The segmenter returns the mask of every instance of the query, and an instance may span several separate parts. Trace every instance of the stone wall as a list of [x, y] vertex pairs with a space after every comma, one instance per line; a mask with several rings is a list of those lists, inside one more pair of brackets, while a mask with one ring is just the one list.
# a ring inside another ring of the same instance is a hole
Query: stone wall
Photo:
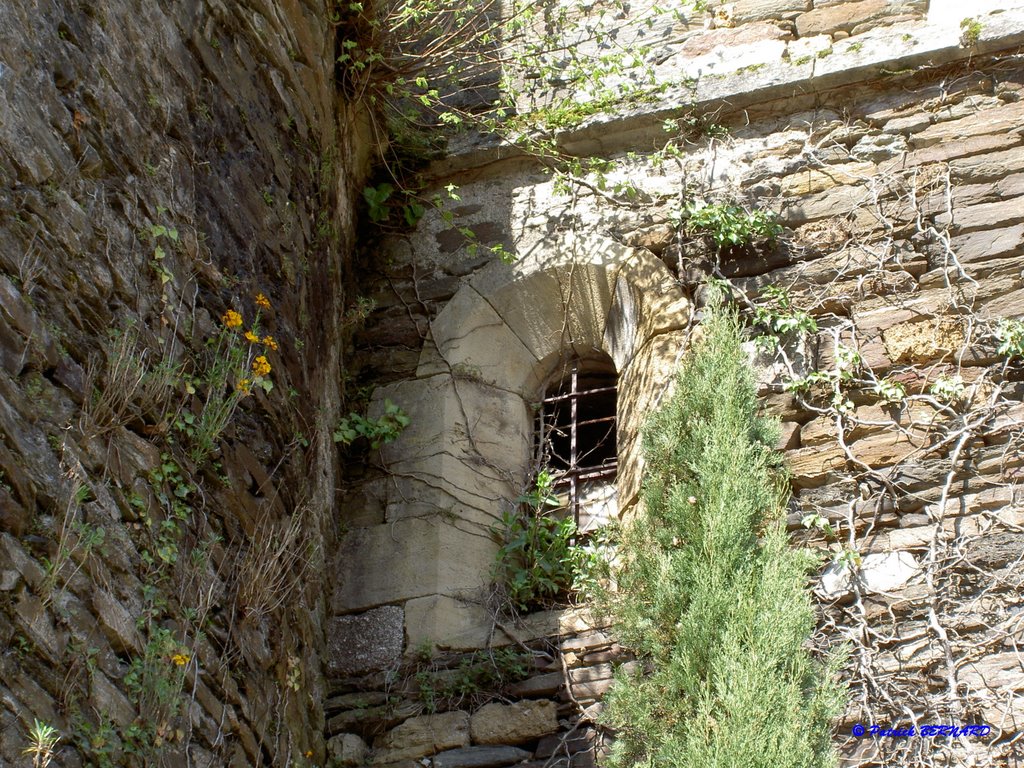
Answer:
[[[4, 0], [0, 13], [0, 765], [29, 765], [30, 730], [36, 720], [58, 731], [55, 765], [285, 766], [323, 759], [323, 555], [335, 532], [332, 513], [339, 459], [329, 434], [340, 408], [341, 354], [355, 215], [352, 191], [366, 164], [359, 114], [336, 100], [333, 28], [321, 2], [178, 2]], [[221, 319], [229, 308], [240, 311], [248, 330], [259, 312], [261, 341], [244, 354], [267, 356], [273, 390], [233, 400], [248, 357], [224, 372], [242, 329], [227, 336]]]
[[[502, 243], [517, 259], [507, 266], [470, 252], [441, 216], [429, 212], [413, 234], [393, 237], [379, 248], [380, 278], [369, 286], [378, 308], [357, 337], [357, 365], [378, 388], [373, 401], [393, 400], [413, 417], [412, 427], [352, 477], [340, 511], [351, 531], [337, 558], [333, 628], [380, 620], [388, 625], [389, 650], [358, 672], [402, 667], [422, 644], [459, 651], [506, 645], [517, 630], [486, 611], [486, 592], [496, 545], [487, 532], [529, 481], [530, 404], [558, 354], [598, 348], [613, 357], [620, 371], [620, 507], [627, 516], [643, 472], [635, 440], [644, 417], [671, 385], [671, 372], [699, 321], [703, 279], [710, 273], [729, 281], [741, 306], [773, 307], [769, 286], [781, 288], [818, 322], [816, 331], [767, 356], [751, 348], [766, 409], [780, 417], [794, 492], [789, 521], [795, 540], [824, 555], [813, 585], [819, 601], [821, 643], [851, 645], [850, 703], [835, 737], [845, 765], [1020, 765], [1024, 760], [1015, 738], [1024, 717], [1018, 623], [1020, 566], [1021, 363], [996, 352], [995, 320], [1024, 315], [1021, 101], [1024, 77], [1016, 49], [1024, 40], [1021, 10], [973, 6], [966, 21], [951, 3], [735, 3], [715, 8], [702, 23], [666, 31], [658, 59], [669, 87], [656, 100], [597, 116], [555, 137], [564, 151], [616, 160], [603, 188], [593, 176], [564, 195], [544, 167], [493, 138], [453, 140], [450, 156], [433, 167], [438, 189], [455, 182], [461, 199], [450, 210], [486, 244]], [[778, 213], [786, 231], [779, 242], [714, 255], [706, 240], [679, 227], [679, 208], [690, 200], [733, 202]], [[852, 724], [908, 724], [983, 722], [993, 726], [988, 737], [961, 741], [856, 739]], [[403, 716], [378, 721], [376, 761], [387, 763], [389, 747]], [[420, 745], [422, 757], [471, 743]], [[637, 196], [615, 195], [615, 182], [632, 182]], [[896, 383], [905, 393], [887, 401], [886, 388]]]
[[[472, 652], [432, 654], [423, 650], [399, 663], [385, 652], [373, 658], [369, 652], [350, 656], [354, 663], [335, 671], [326, 706], [329, 756], [345, 767], [363, 764], [411, 767], [429, 756], [433, 765], [449, 768], [497, 768], [518, 763], [534, 768], [546, 766], [593, 768], [607, 749], [606, 737], [596, 724], [602, 708], [600, 701], [619, 667], [628, 672], [634, 665], [629, 654], [611, 638], [605, 622], [580, 609], [535, 613], [520, 623], [496, 623], [491, 638]], [[350, 642], [366, 636], [364, 627], [351, 626]], [[379, 609], [361, 615], [369, 622], [384, 621]], [[399, 627], [397, 652], [401, 651]]]

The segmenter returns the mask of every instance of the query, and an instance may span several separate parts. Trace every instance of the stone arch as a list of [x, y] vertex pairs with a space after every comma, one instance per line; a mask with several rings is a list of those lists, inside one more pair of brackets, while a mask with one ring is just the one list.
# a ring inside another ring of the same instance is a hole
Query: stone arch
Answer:
[[455, 649], [483, 643], [476, 624], [458, 619], [459, 612], [473, 611], [472, 596], [488, 581], [497, 547], [489, 531], [530, 480], [533, 416], [532, 406], [549, 374], [568, 353], [584, 356], [596, 349], [609, 355], [619, 373], [619, 508], [636, 496], [639, 475], [637, 438], [642, 418], [668, 382], [664, 372], [681, 348], [689, 307], [667, 267], [647, 250], [626, 247], [606, 238], [568, 236], [548, 248], [546, 259], [526, 258], [512, 266], [496, 263], [468, 278], [431, 324], [429, 335], [420, 356], [415, 378], [379, 388], [373, 399], [378, 409], [389, 399], [405, 409], [412, 422], [399, 439], [381, 449], [381, 459], [388, 472], [383, 495], [384, 516], [379, 524], [353, 530], [343, 543], [344, 573], [368, 575], [339, 584], [334, 597], [335, 612], [346, 613], [403, 602], [408, 643], [427, 637]]

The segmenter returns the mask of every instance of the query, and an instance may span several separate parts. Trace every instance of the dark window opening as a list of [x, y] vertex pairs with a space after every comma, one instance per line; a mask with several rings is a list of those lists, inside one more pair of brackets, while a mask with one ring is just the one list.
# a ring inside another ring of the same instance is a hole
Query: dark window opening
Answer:
[[567, 507], [579, 526], [583, 486], [594, 481], [609, 481], [615, 478], [617, 467], [616, 405], [617, 377], [613, 362], [605, 355], [598, 357], [573, 360], [566, 364], [562, 377], [546, 388], [538, 415], [537, 434], [537, 452], [540, 465], [549, 468], [558, 478], [554, 490], [560, 496], [566, 497]]

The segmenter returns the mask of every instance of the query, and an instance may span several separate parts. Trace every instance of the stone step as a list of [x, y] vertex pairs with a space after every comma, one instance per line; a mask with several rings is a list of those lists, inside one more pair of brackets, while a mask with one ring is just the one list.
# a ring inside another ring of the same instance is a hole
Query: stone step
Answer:
[[511, 746], [475, 746], [449, 750], [434, 756], [432, 762], [433, 768], [497, 768], [521, 762], [531, 757], [531, 752]]

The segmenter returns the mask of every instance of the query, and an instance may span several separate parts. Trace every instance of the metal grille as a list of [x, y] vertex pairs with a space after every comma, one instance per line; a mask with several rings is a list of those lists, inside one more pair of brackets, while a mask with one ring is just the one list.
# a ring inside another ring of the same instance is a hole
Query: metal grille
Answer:
[[568, 496], [568, 506], [578, 526], [580, 522], [581, 486], [588, 481], [614, 478], [617, 470], [616, 435], [616, 404], [617, 378], [610, 360], [585, 361], [576, 359], [570, 363], [568, 374], [552, 394], [550, 388], [542, 400], [538, 418], [539, 454], [542, 462], [558, 474], [555, 493]]

